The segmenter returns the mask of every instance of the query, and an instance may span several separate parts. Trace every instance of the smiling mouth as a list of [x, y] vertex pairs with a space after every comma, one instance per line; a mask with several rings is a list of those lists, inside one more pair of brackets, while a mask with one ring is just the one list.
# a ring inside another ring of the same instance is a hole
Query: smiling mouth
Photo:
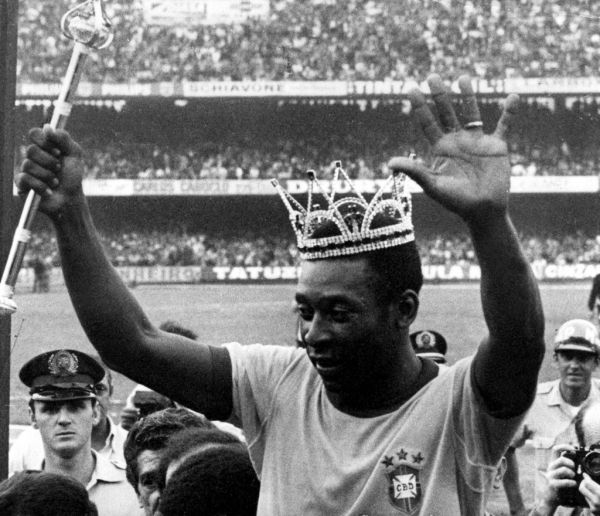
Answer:
[[323, 376], [329, 376], [337, 373], [340, 369], [340, 365], [336, 362], [332, 360], [328, 359], [314, 359], [314, 365], [318, 373]]

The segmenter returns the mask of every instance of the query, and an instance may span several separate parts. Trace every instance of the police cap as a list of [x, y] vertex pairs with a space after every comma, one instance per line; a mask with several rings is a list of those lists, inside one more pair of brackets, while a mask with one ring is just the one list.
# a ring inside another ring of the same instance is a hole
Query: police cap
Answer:
[[79, 351], [66, 349], [60, 349], [41, 354], [28, 361], [20, 370], [19, 377], [24, 384], [29, 387], [32, 400], [47, 401], [61, 401], [77, 399], [91, 399], [96, 398], [94, 385], [101, 381], [105, 374], [105, 370], [98, 362], [88, 355]]
[[438, 332], [431, 330], [422, 330], [410, 334], [410, 340], [414, 350], [420, 356], [431, 359], [438, 363], [446, 363], [447, 342], [445, 338]]
[[574, 319], [566, 322], [559, 328], [555, 337], [555, 352], [564, 351], [576, 351], [598, 355], [599, 351], [599, 335], [597, 327], [589, 321], [581, 319]]

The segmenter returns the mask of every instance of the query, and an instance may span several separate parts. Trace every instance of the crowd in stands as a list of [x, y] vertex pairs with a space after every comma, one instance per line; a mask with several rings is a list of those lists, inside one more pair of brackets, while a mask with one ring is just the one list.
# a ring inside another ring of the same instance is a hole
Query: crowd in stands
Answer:
[[[400, 80], [425, 77], [430, 71], [453, 77], [465, 72], [485, 78], [560, 76], [596, 76], [600, 70], [600, 4], [592, 1], [557, 2], [549, 0], [407, 0], [400, 2], [388, 0], [352, 0], [345, 2], [322, 0], [271, 0], [269, 15], [263, 19], [252, 19], [232, 25], [153, 26], [146, 23], [141, 0], [127, 1], [107, 2], [106, 8], [115, 28], [115, 39], [110, 48], [92, 56], [85, 73], [90, 80], [100, 82], [136, 82], [220, 80]], [[66, 69], [71, 43], [59, 34], [59, 20], [72, 4], [66, 1], [28, 0], [20, 3], [19, 36], [19, 79], [31, 82], [55, 82], [57, 70]]]
[[[222, 266], [293, 266], [298, 264], [298, 251], [292, 237], [243, 234], [233, 235], [214, 235], [181, 231], [148, 231], [140, 230], [117, 233], [103, 233], [103, 245], [112, 263], [116, 266], [203, 266], [207, 267]], [[521, 241], [528, 260], [533, 263], [557, 264], [600, 263], [600, 235], [587, 235], [581, 232], [559, 235], [522, 235]], [[467, 234], [419, 236], [417, 241], [423, 265], [468, 265], [476, 263], [475, 251]], [[54, 234], [45, 230], [34, 233], [24, 262], [25, 266], [31, 266], [39, 256], [55, 266], [61, 265]]]
[[[138, 112], [130, 112], [104, 120], [103, 115], [89, 110], [85, 117], [91, 117], [86, 129], [75, 131], [86, 150], [84, 154], [86, 177], [90, 179], [205, 179], [220, 180], [259, 179], [304, 179], [306, 170], [315, 169], [321, 177], [328, 177], [333, 160], [340, 160], [351, 178], [376, 179], [389, 176], [386, 163], [391, 156], [413, 152], [427, 160], [429, 149], [416, 140], [411, 118], [405, 113], [391, 112], [390, 108], [375, 109], [363, 115], [349, 108], [346, 113], [335, 113], [339, 123], [319, 128], [305, 127], [311, 122], [297, 118], [298, 112], [289, 112], [296, 122], [295, 126], [285, 125], [287, 110], [266, 120], [274, 128], [257, 130], [254, 126], [226, 128], [226, 134], [194, 135], [192, 126], [199, 118], [209, 127], [218, 127], [219, 113], [208, 119], [199, 112], [197, 120], [184, 125], [176, 119], [160, 118], [171, 136], [168, 140], [162, 133], [151, 136], [137, 134], [130, 126], [111, 133], [96, 128], [118, 125], [114, 120], [129, 117], [144, 126], [152, 113], [151, 109], [141, 120]], [[513, 176], [597, 175], [600, 168], [600, 123], [599, 106], [595, 100], [579, 101], [568, 104], [549, 106], [534, 101], [525, 106], [510, 136], [509, 145]], [[483, 121], [491, 127], [499, 115], [498, 101], [486, 101], [481, 104]], [[16, 155], [22, 160], [26, 148], [24, 142]], [[330, 113], [324, 110], [319, 115], [325, 124]], [[397, 122], [390, 125], [389, 118]]]

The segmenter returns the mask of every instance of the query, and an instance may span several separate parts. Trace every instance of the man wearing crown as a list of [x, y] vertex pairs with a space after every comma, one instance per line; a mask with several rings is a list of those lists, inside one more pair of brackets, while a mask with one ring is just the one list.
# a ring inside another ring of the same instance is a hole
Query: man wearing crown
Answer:
[[[32, 129], [27, 157], [16, 180], [21, 192], [32, 188], [43, 197], [40, 206], [56, 227], [64, 274], [75, 309], [90, 340], [110, 367], [214, 419], [229, 419], [242, 425], [261, 484], [259, 515], [407, 514], [440, 515], [481, 514], [502, 456], [533, 399], [544, 350], [542, 310], [537, 286], [508, 214], [510, 171], [505, 137], [518, 112], [518, 98], [508, 97], [494, 134], [485, 134], [469, 78], [460, 78], [463, 125], [459, 123], [448, 92], [438, 75], [428, 79], [439, 122], [434, 117], [421, 90], [414, 90], [410, 96], [414, 118], [430, 143], [435, 158], [431, 169], [410, 158], [392, 158], [391, 199], [379, 192], [369, 203], [356, 193], [337, 200], [335, 192], [323, 192], [327, 207], [315, 209], [310, 193], [306, 209], [283, 192], [303, 260], [295, 298], [301, 319], [299, 333], [305, 348], [231, 344], [213, 347], [160, 331], [152, 324], [105, 257], [83, 195], [81, 150], [65, 131]], [[481, 298], [488, 330], [474, 356], [459, 361], [440, 376], [434, 362], [417, 357], [409, 341], [410, 327], [417, 315], [422, 275], [410, 217], [410, 197], [403, 192], [403, 172], [415, 180], [431, 198], [463, 218], [471, 234], [482, 271]], [[318, 180], [311, 173], [310, 182], [318, 188]]]

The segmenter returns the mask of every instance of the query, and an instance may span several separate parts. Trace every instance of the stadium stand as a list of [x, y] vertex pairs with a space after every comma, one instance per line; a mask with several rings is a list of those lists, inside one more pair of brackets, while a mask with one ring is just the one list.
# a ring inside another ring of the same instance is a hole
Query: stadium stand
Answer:
[[[598, 75], [600, 67], [600, 5], [593, 1], [557, 2], [549, 0], [472, 0], [460, 2], [421, 0], [397, 2], [382, 0], [352, 0], [346, 3], [320, 0], [271, 0], [269, 17], [251, 19], [233, 26], [203, 25], [184, 27], [151, 26], [144, 23], [143, 1], [121, 1], [108, 3], [108, 11], [118, 31], [110, 51], [93, 59], [86, 73], [92, 82], [134, 82], [218, 80], [400, 80], [425, 76], [432, 71], [451, 77], [466, 72], [484, 78], [565, 76], [574, 77]], [[20, 3], [19, 38], [19, 76], [26, 81], [46, 83], [56, 70], [66, 69], [69, 43], [54, 30], [70, 4], [65, 1], [28, 0]]]
[[[414, 152], [426, 158], [428, 150], [416, 140], [412, 121], [399, 103], [384, 104], [362, 111], [355, 106], [280, 106], [271, 113], [268, 108], [258, 116], [247, 103], [234, 105], [232, 116], [225, 107], [208, 109], [202, 104], [188, 104], [184, 118], [180, 110], [171, 105], [170, 109], [138, 101], [119, 112], [113, 109], [77, 106], [73, 129], [86, 149], [86, 176], [90, 179], [211, 179], [215, 180], [264, 179], [292, 179], [305, 177], [306, 169], [316, 169], [323, 178], [328, 174], [333, 159], [341, 159], [351, 178], [374, 179], [387, 177], [386, 163], [390, 156]], [[514, 176], [597, 175], [600, 161], [600, 123], [599, 106], [594, 98], [567, 104], [564, 98], [555, 98], [552, 106], [532, 100], [527, 104], [510, 142], [510, 156]], [[21, 108], [18, 113], [23, 128], [33, 126], [45, 117], [40, 108], [29, 109]], [[484, 123], [491, 125], [498, 115], [499, 101], [485, 100], [481, 106]], [[26, 148], [23, 143], [16, 154], [19, 162]], [[170, 138], [160, 130], [169, 126]], [[238, 119], [249, 120], [248, 124], [239, 124]]]
[[[140, 228], [136, 231], [126, 231], [104, 232], [103, 244], [112, 263], [116, 266], [180, 266], [197, 265], [209, 267], [220, 266], [292, 266], [297, 264], [298, 253], [294, 242], [289, 236], [239, 235], [193, 233], [169, 230], [152, 230]], [[577, 232], [573, 234], [522, 235], [521, 240], [527, 257], [531, 263], [540, 262], [557, 265], [572, 264], [600, 264], [600, 235], [591, 235]], [[475, 253], [467, 234], [421, 236], [418, 241], [422, 261], [424, 265], [468, 265], [476, 263]], [[24, 265], [30, 267], [35, 256], [41, 256], [56, 266], [60, 265], [54, 233], [44, 230], [33, 235]]]

